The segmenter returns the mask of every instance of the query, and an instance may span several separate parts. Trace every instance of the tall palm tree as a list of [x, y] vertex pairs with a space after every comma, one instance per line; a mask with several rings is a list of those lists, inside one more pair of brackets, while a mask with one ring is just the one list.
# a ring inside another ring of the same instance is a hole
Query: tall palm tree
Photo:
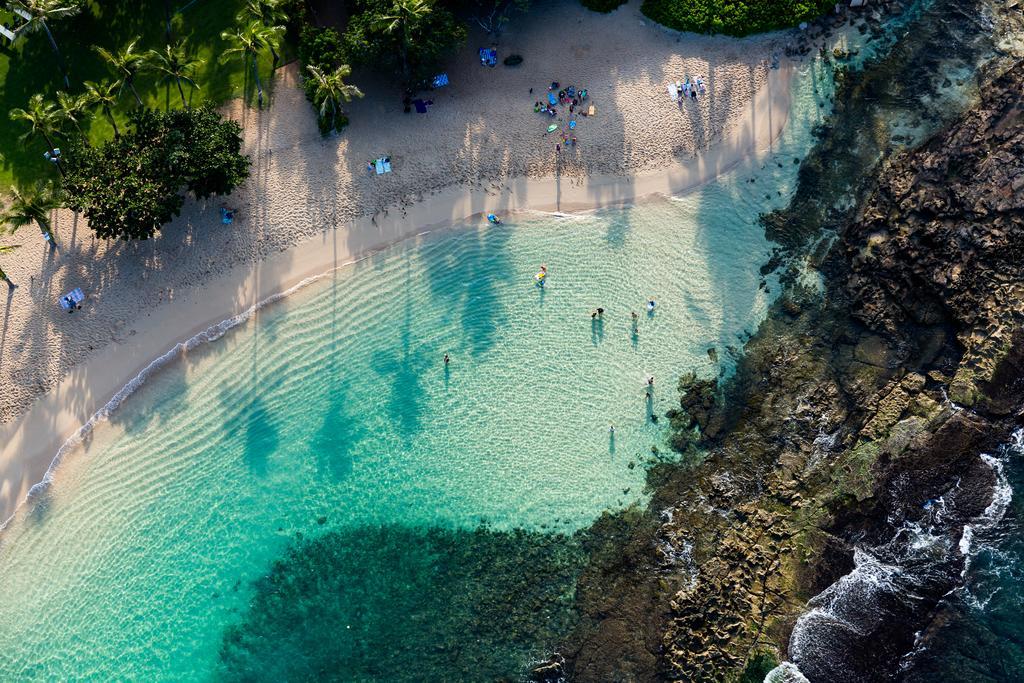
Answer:
[[193, 78], [198, 68], [203, 64], [202, 60], [190, 54], [185, 40], [181, 39], [172, 45], [168, 43], [163, 50], [150, 50], [148, 54], [149, 65], [156, 71], [163, 74], [163, 80], [175, 80], [184, 107], [189, 108], [183, 91], [182, 81], [187, 81], [193, 88], [200, 89]]
[[[236, 19], [239, 24], [244, 25], [253, 21], [257, 21], [267, 27], [285, 26], [289, 18], [281, 0], [248, 0], [245, 6], [238, 14]], [[273, 59], [272, 71], [276, 69], [279, 59], [276, 44], [267, 44]]]
[[15, 187], [12, 191], [11, 202], [7, 208], [0, 213], [0, 226], [4, 226], [9, 234], [26, 225], [34, 223], [38, 226], [44, 237], [49, 236], [51, 242], [55, 242], [50, 222], [50, 213], [61, 206], [61, 200], [59, 190], [55, 189], [53, 183], [37, 183], [33, 191], [24, 194]]
[[[19, 120], [27, 122], [30, 126], [29, 130], [18, 139], [23, 141], [33, 136], [38, 135], [45, 139], [48, 146], [48, 150], [52, 152], [55, 148], [53, 137], [60, 132], [63, 119], [61, 114], [54, 103], [44, 101], [43, 96], [37, 93], [30, 98], [27, 109], [16, 108], [9, 111], [9, 115], [12, 120]], [[61, 174], [64, 175], [64, 170], [58, 162], [57, 167]]]
[[380, 27], [384, 33], [390, 35], [396, 33], [400, 35], [400, 54], [404, 82], [408, 83], [410, 76], [408, 58], [409, 50], [412, 44], [412, 30], [414, 25], [428, 16], [434, 10], [430, 0], [394, 0], [390, 13], [380, 17]]
[[88, 80], [84, 84], [89, 104], [100, 108], [102, 112], [108, 119], [113, 127], [115, 138], [119, 137], [119, 130], [113, 112], [118, 100], [118, 95], [122, 87], [122, 82], [105, 80], [99, 84]]
[[350, 102], [353, 97], [363, 98], [363, 94], [358, 87], [345, 83], [344, 79], [351, 75], [351, 68], [347, 65], [341, 65], [333, 71], [324, 71], [313, 65], [308, 65], [307, 69], [315, 83], [314, 101], [319, 107], [319, 113], [322, 118], [327, 116], [328, 110], [330, 114], [330, 131], [335, 128], [336, 117], [343, 103]]
[[[16, 250], [21, 245], [0, 245], [0, 255], [9, 254]], [[15, 285], [14, 284], [2, 268], [0, 268], [0, 279], [6, 282], [10, 288]]]
[[234, 32], [228, 31], [221, 32], [221, 38], [232, 44], [222, 52], [221, 61], [226, 61], [236, 54], [241, 54], [247, 65], [251, 59], [258, 97], [258, 106], [262, 107], [263, 101], [263, 91], [258, 68], [258, 58], [260, 53], [272, 45], [280, 46], [284, 31], [284, 26], [275, 26], [269, 27], [255, 21], [242, 28], [236, 28]]
[[145, 64], [146, 58], [145, 54], [135, 50], [140, 39], [137, 35], [124, 47], [117, 51], [112, 52], [100, 46], [93, 45], [92, 47], [106, 63], [116, 78], [122, 81], [124, 85], [128, 86], [135, 98], [137, 103], [140, 108], [144, 106], [134, 84], [135, 77]]
[[82, 0], [15, 0], [16, 4], [25, 10], [32, 17], [29, 21], [29, 30], [37, 28], [42, 29], [46, 34], [52, 48], [57, 57], [59, 67], [65, 83], [65, 87], [70, 88], [67, 70], [58, 46], [47, 22], [60, 18], [69, 17], [80, 12], [84, 4]]
[[88, 93], [81, 93], [76, 95], [72, 95], [63, 91], [56, 92], [57, 110], [61, 119], [73, 123], [81, 136], [84, 144], [89, 145], [88, 138], [85, 133], [80, 124], [80, 120], [84, 115], [91, 103]]

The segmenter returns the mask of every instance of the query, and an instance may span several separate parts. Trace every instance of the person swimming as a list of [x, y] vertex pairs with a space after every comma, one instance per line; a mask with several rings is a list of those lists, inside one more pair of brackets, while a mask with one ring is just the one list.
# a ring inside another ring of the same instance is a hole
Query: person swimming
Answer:
[[647, 309], [648, 313], [653, 313], [654, 310], [656, 306], [656, 303], [654, 299], [650, 299], [647, 303]]
[[491, 223], [496, 225], [500, 225], [501, 223], [500, 219], [498, 219], [496, 215], [492, 213], [487, 215], [487, 220]]

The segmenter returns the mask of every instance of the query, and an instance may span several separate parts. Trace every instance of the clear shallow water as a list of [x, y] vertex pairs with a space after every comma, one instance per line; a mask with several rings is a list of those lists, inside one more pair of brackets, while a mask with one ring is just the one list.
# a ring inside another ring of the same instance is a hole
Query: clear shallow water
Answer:
[[[770, 253], [756, 216], [784, 204], [795, 183], [795, 159], [808, 148], [830, 80], [809, 68], [795, 79], [795, 101], [787, 131], [773, 159], [746, 165], [687, 197], [568, 218], [539, 215], [517, 217], [501, 228], [456, 230], [408, 242], [345, 269], [262, 311], [255, 320], [194, 351], [150, 380], [58, 468], [46, 499], [17, 518], [0, 539], [0, 670], [4, 678], [189, 679], [284, 676], [276, 664], [298, 662], [292, 674], [391, 680], [445, 677], [420, 666], [486, 667], [487, 675], [514, 675], [570, 617], [572, 573], [580, 565], [572, 534], [601, 514], [642, 500], [644, 467], [653, 445], [665, 450], [664, 421], [651, 422], [676, 402], [675, 381], [683, 372], [728, 372], [729, 353], [764, 317], [774, 286], [762, 290], [759, 269]], [[483, 663], [435, 641], [443, 632], [484, 649], [501, 653]], [[384, 661], [373, 653], [397, 636], [410, 645], [406, 660]], [[550, 268], [548, 287], [538, 290], [531, 278], [542, 262]], [[450, 587], [488, 587], [468, 603]], [[645, 400], [644, 380], [656, 376], [654, 400]], [[660, 302], [652, 318], [642, 308], [649, 296]], [[637, 336], [631, 334], [630, 310], [640, 313]], [[604, 307], [604, 322], [592, 323], [590, 311]], [[481, 615], [505, 626], [491, 633]], [[716, 347], [722, 366], [710, 362], [708, 348]], [[550, 621], [547, 632], [529, 624]], [[440, 359], [453, 356], [447, 374]]]

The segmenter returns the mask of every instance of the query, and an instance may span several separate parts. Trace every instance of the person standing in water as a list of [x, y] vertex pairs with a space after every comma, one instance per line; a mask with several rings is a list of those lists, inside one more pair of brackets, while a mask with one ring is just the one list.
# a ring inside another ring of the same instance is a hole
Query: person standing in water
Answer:
[[449, 354], [445, 353], [443, 360], [444, 364], [447, 368], [450, 362], [450, 358]]

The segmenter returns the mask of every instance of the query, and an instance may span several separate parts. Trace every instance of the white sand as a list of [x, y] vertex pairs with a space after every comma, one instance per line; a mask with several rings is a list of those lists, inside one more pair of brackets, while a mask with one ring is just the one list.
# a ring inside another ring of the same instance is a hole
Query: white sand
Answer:
[[[279, 72], [271, 108], [261, 113], [233, 104], [228, 110], [246, 126], [246, 151], [253, 156], [252, 178], [228, 202], [241, 210], [233, 226], [220, 225], [217, 203], [186, 202], [185, 212], [154, 240], [133, 244], [96, 240], [82, 219], [61, 211], [55, 219], [61, 248], [51, 253], [31, 226], [1, 242], [25, 245], [1, 262], [18, 287], [5, 294], [0, 340], [0, 521], [7, 519], [32, 485], [42, 479], [58, 447], [146, 365], [185, 338], [307, 278], [416, 233], [494, 212], [504, 215], [523, 209], [574, 210], [625, 203], [653, 193], [679, 193], [713, 178], [746, 156], [767, 150], [785, 122], [789, 103], [788, 66], [772, 72], [766, 64], [780, 50], [779, 35], [741, 40], [671, 33], [642, 18], [636, 0], [607, 16], [588, 12], [572, 1], [535, 5], [528, 16], [512, 22], [499, 41], [499, 58], [518, 52], [526, 61], [517, 68], [478, 66], [475, 49], [490, 42], [476, 34], [448, 70], [453, 85], [425, 95], [435, 101], [427, 115], [403, 114], [395, 87], [356, 76], [367, 97], [351, 106], [352, 123], [342, 136], [321, 139], [292, 65]], [[550, 119], [531, 110], [552, 80], [588, 88], [599, 115], [578, 120], [576, 148], [556, 156], [553, 137], [541, 137]], [[686, 75], [704, 77], [710, 94], [680, 108], [668, 98], [665, 85]], [[84, 309], [69, 316], [58, 308], [57, 296], [77, 286], [89, 295]], [[393, 174], [370, 177], [365, 162], [383, 154], [392, 156]]]

